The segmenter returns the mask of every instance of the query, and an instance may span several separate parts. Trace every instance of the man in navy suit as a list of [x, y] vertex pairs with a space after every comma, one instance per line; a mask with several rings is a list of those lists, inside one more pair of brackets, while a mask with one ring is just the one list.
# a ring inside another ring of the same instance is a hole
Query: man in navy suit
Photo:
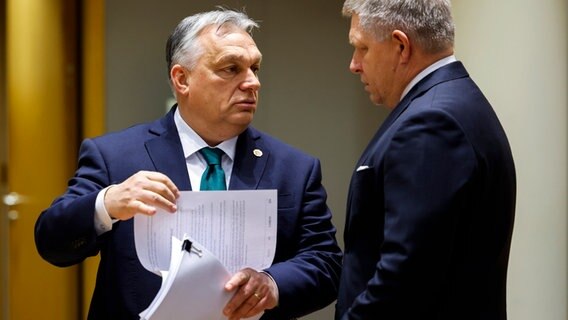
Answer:
[[346, 0], [342, 12], [352, 20], [348, 39], [354, 48], [349, 70], [359, 75], [373, 103], [390, 108], [390, 113], [368, 145], [354, 169], [349, 191], [344, 237], [345, 243], [344, 260], [335, 319], [444, 319], [453, 320], [476, 319], [481, 320], [506, 319], [506, 276], [515, 209], [516, 189], [515, 169], [507, 137], [492, 107], [462, 65], [453, 55], [454, 29], [449, 0]]
[[[267, 310], [261, 319], [288, 319], [298, 317], [324, 307], [333, 301], [337, 294], [342, 254], [335, 240], [335, 229], [331, 222], [331, 214], [326, 204], [326, 193], [321, 183], [321, 171], [319, 161], [249, 126], [256, 110], [260, 85], [257, 75], [261, 62], [261, 54], [249, 32], [258, 25], [243, 13], [222, 9], [188, 17], [180, 22], [167, 42], [167, 61], [171, 86], [178, 103], [165, 117], [154, 122], [135, 126], [123, 131], [84, 141], [81, 146], [78, 168], [67, 189], [37, 220], [35, 231], [37, 249], [43, 258], [56, 266], [71, 266], [99, 253], [101, 257], [96, 285], [89, 312], [89, 319], [138, 319], [138, 314], [148, 306], [160, 288], [161, 279], [143, 268], [136, 255], [133, 234], [133, 217], [138, 214], [153, 215], [158, 207], [175, 213], [179, 190], [200, 190], [200, 180], [207, 164], [199, 150], [207, 146], [222, 150], [222, 164], [228, 189], [278, 189], [278, 224], [276, 252], [272, 266], [264, 270], [245, 269], [236, 273], [225, 285], [225, 290], [235, 293], [222, 312], [231, 320], [249, 317]], [[191, 319], [191, 315], [179, 315], [181, 319]]]

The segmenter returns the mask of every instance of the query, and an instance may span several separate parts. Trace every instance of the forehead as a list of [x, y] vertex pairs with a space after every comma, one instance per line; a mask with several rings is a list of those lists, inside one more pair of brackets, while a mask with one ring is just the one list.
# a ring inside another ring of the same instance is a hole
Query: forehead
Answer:
[[249, 59], [255, 62], [260, 61], [262, 56], [253, 39], [246, 31], [232, 26], [208, 26], [201, 32], [200, 39], [205, 50], [204, 56], [214, 60], [225, 59]]
[[358, 15], [354, 14], [351, 18], [351, 24], [349, 34], [349, 42], [353, 45], [357, 46], [355, 45], [366, 43], [370, 40], [370, 36], [366, 31], [361, 28], [360, 24], [360, 20]]

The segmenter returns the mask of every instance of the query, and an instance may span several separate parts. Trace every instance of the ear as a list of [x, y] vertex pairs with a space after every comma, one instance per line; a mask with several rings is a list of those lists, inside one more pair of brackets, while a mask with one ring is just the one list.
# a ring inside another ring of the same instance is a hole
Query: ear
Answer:
[[170, 71], [170, 78], [174, 89], [178, 94], [185, 95], [189, 89], [189, 83], [190, 77], [189, 71], [185, 68], [178, 64], [175, 64]]
[[403, 32], [399, 30], [394, 30], [392, 33], [392, 39], [395, 44], [398, 48], [401, 61], [401, 63], [407, 63], [410, 59], [412, 52], [411, 44], [409, 39], [407, 35]]

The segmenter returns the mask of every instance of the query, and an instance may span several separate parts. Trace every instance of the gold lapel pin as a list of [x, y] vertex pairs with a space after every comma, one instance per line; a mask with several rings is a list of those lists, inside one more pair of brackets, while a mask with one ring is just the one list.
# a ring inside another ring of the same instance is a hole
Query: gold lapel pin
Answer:
[[260, 149], [255, 149], [254, 148], [253, 153], [256, 157], [262, 157], [263, 153]]

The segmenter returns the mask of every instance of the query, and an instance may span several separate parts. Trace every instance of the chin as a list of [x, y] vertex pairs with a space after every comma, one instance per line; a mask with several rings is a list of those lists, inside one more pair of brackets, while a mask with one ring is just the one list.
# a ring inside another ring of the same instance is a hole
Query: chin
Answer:
[[380, 96], [372, 94], [370, 94], [369, 99], [370, 97], [370, 101], [375, 105], [380, 106], [386, 106], [385, 103], [384, 99]]
[[254, 112], [241, 112], [237, 114], [234, 114], [231, 122], [236, 125], [241, 125], [248, 126], [252, 121], [254, 117]]
[[236, 136], [240, 134], [246, 130], [251, 123], [252, 121], [252, 117], [250, 120], [240, 119], [240, 121], [232, 121], [230, 127], [231, 134], [232, 136]]
[[370, 101], [375, 105], [384, 105], [383, 101], [380, 99], [375, 98], [377, 97], [371, 96], [370, 97]]

